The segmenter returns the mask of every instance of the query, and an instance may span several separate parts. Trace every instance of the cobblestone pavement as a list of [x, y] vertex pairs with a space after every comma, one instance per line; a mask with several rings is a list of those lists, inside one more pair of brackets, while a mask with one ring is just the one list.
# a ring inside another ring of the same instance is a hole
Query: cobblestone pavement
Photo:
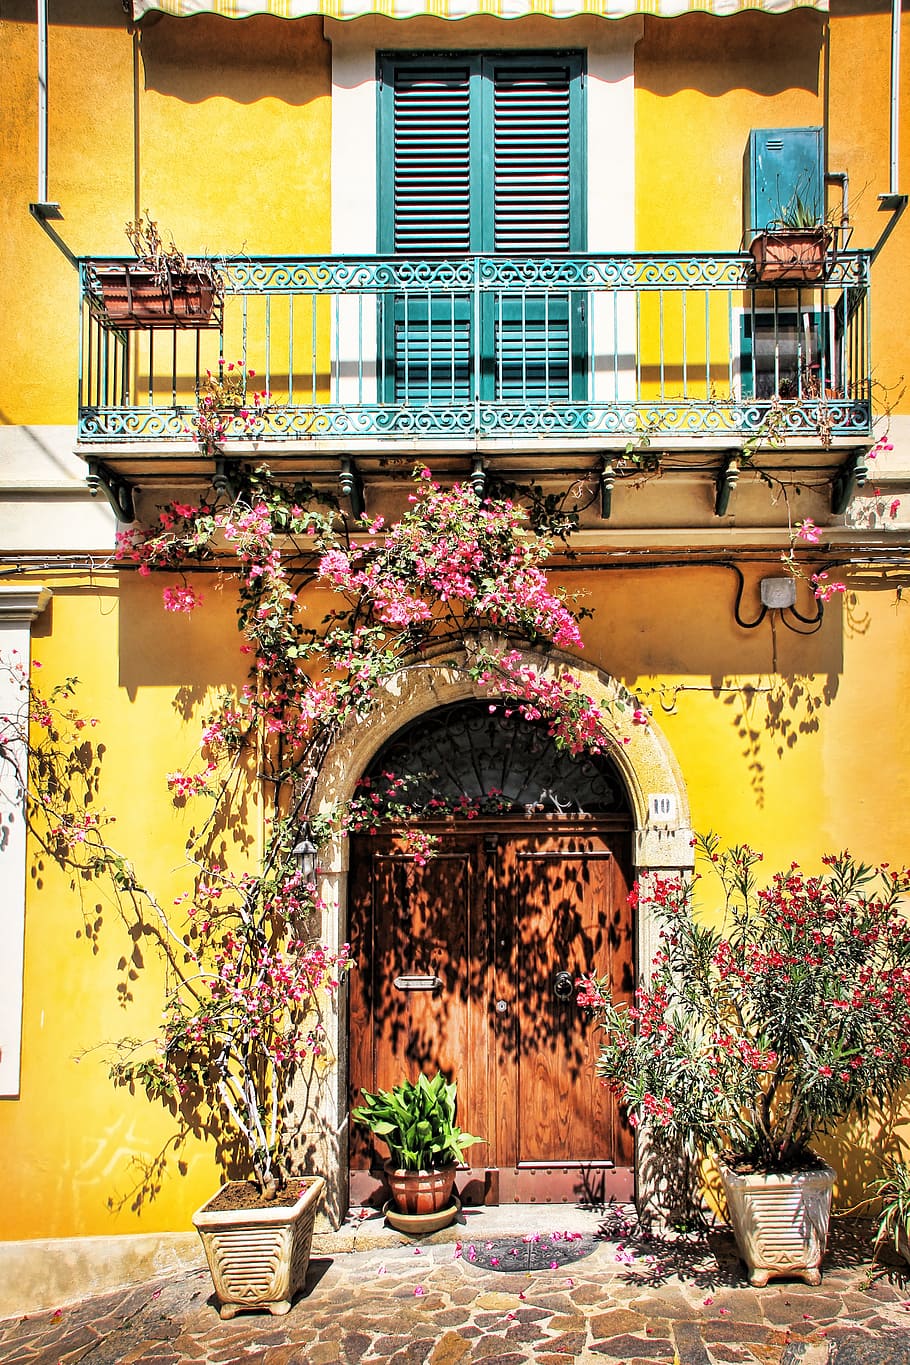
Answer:
[[910, 1365], [910, 1284], [905, 1267], [870, 1263], [870, 1226], [838, 1221], [833, 1231], [819, 1289], [794, 1281], [775, 1281], [760, 1291], [749, 1287], [727, 1233], [670, 1243], [637, 1239], [614, 1220], [597, 1240], [563, 1232], [477, 1238], [468, 1223], [457, 1242], [430, 1239], [325, 1255], [322, 1246], [314, 1253], [305, 1291], [285, 1318], [245, 1313], [230, 1321], [220, 1320], [206, 1270], [185, 1272], [39, 1314], [0, 1321], [0, 1360], [5, 1365], [56, 1365], [78, 1361], [106, 1365], [254, 1362], [258, 1365], [368, 1365], [466, 1365], [483, 1360], [488, 1365], [564, 1365], [564, 1361], [659, 1365]]

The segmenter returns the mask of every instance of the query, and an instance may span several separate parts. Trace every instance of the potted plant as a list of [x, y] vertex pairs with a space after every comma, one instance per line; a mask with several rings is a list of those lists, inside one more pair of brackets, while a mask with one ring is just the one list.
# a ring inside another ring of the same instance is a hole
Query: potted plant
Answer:
[[309, 870], [296, 865], [292, 825], [279, 821], [260, 876], [244, 873], [235, 878], [223, 866], [208, 867], [199, 879], [188, 913], [190, 928], [176, 945], [161, 1034], [151, 1045], [122, 1041], [110, 1072], [117, 1083], [140, 1084], [151, 1098], [169, 1101], [174, 1108], [188, 1107], [198, 1123], [207, 1112], [219, 1135], [223, 1157], [249, 1169], [251, 1179], [230, 1180], [192, 1216], [205, 1248], [223, 1318], [231, 1317], [242, 1308], [267, 1308], [274, 1314], [286, 1314], [306, 1275], [315, 1218], [325, 1182], [318, 1176], [293, 1177], [289, 1158], [302, 1128], [291, 1091], [295, 1075], [315, 1080], [323, 1050], [322, 1010], [350, 965], [346, 946], [336, 953], [313, 941], [305, 931], [317, 894]]
[[387, 1210], [387, 1216], [392, 1225], [407, 1231], [411, 1230], [410, 1220], [419, 1215], [434, 1218], [435, 1227], [444, 1227], [456, 1217], [459, 1205], [451, 1200], [457, 1166], [467, 1148], [484, 1140], [462, 1132], [455, 1122], [456, 1104], [456, 1084], [448, 1082], [442, 1072], [438, 1072], [431, 1080], [421, 1073], [416, 1082], [404, 1081], [390, 1091], [378, 1090], [375, 1095], [363, 1090], [363, 1104], [353, 1111], [353, 1117], [387, 1145], [391, 1156], [386, 1172], [391, 1195], [401, 1218], [397, 1219], [393, 1210]]
[[882, 1201], [875, 1243], [876, 1249], [883, 1239], [890, 1238], [896, 1250], [906, 1261], [910, 1262], [910, 1167], [904, 1162], [895, 1159], [889, 1164], [886, 1174], [871, 1185], [872, 1190]]
[[816, 209], [796, 191], [775, 220], [753, 237], [750, 246], [757, 278], [762, 283], [814, 283], [824, 279], [827, 255], [834, 241], [834, 229]]
[[146, 210], [145, 217], [126, 224], [125, 231], [137, 258], [137, 262], [91, 263], [90, 279], [102, 319], [107, 326], [121, 330], [165, 328], [199, 329], [220, 324], [224, 289], [222, 276], [209, 262], [188, 259], [176, 247], [172, 239], [169, 247], [165, 247], [157, 225]]
[[772, 1276], [799, 1275], [818, 1284], [835, 1174], [811, 1149], [812, 1140], [874, 1102], [885, 1102], [910, 1075], [910, 924], [896, 908], [910, 881], [907, 873], [865, 866], [844, 855], [826, 858], [824, 875], [806, 876], [795, 863], [759, 888], [755, 870], [761, 856], [745, 845], [725, 850], [713, 834], [697, 841], [699, 854], [719, 877], [722, 904], [711, 918], [698, 914], [693, 901], [697, 878], [654, 878], [646, 890], [662, 928], [649, 984], [638, 987], [633, 1007], [611, 1004], [606, 984], [583, 980], [578, 1000], [595, 1011], [605, 1032], [597, 1069], [626, 1106], [633, 1125], [650, 1124], [693, 1155], [717, 1158], [734, 1232], [753, 1284], [762, 1285]]

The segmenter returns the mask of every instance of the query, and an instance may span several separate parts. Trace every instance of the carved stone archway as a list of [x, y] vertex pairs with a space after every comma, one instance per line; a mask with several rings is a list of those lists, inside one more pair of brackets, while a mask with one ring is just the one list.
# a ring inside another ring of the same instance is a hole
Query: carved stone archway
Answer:
[[[691, 870], [693, 858], [688, 798], [679, 765], [658, 725], [633, 723], [634, 699], [619, 682], [590, 664], [556, 654], [542, 655], [526, 649], [520, 661], [554, 677], [569, 668], [594, 702], [616, 720], [607, 751], [625, 783], [634, 820], [633, 859], [635, 876], [647, 886], [648, 876]], [[326, 810], [351, 798], [365, 769], [388, 740], [408, 723], [437, 708], [469, 699], [494, 699], [495, 693], [472, 682], [459, 658], [429, 659], [404, 668], [386, 681], [367, 722], [351, 722], [343, 730], [323, 765], [314, 790], [313, 811]], [[327, 1175], [329, 1215], [336, 1224], [346, 1213], [348, 1173], [347, 1027], [344, 1000], [326, 1021], [328, 1054], [333, 1063], [321, 1092], [319, 1111], [307, 1125], [306, 1145]], [[321, 850], [321, 893], [326, 907], [322, 941], [336, 948], [347, 938], [348, 840], [336, 839]], [[636, 927], [636, 975], [639, 980], [646, 978], [656, 945], [654, 924], [646, 894], [639, 899]], [[652, 1178], [645, 1175], [646, 1154], [640, 1149], [636, 1159], [640, 1203], [650, 1197]]]

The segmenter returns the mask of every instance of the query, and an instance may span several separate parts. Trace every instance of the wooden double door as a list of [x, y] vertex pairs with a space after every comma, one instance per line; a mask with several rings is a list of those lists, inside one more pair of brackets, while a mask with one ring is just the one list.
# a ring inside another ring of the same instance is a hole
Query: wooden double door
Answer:
[[[357, 967], [350, 980], [350, 1084], [353, 1105], [363, 1089], [389, 1088], [405, 1077], [442, 1070], [458, 1083], [458, 1123], [486, 1140], [467, 1154], [474, 1169], [459, 1182], [468, 1202], [630, 1198], [633, 1138], [612, 1096], [595, 1074], [599, 1030], [576, 1002], [576, 978], [591, 972], [612, 982], [614, 1000], [633, 998], [633, 923], [628, 901], [629, 831], [607, 821], [500, 819], [444, 827], [436, 855], [422, 864], [392, 835], [351, 839], [350, 932]], [[365, 1203], [379, 1188], [367, 1173], [379, 1163], [367, 1137], [355, 1129], [351, 1137], [352, 1201]]]

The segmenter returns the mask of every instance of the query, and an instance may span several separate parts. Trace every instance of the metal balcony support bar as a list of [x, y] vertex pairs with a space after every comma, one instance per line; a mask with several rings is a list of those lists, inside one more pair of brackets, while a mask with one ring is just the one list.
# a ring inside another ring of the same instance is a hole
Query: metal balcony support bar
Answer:
[[832, 513], [839, 515], [844, 513], [855, 491], [866, 483], [868, 472], [865, 456], [865, 449], [860, 449], [852, 454], [846, 461], [832, 482]]

